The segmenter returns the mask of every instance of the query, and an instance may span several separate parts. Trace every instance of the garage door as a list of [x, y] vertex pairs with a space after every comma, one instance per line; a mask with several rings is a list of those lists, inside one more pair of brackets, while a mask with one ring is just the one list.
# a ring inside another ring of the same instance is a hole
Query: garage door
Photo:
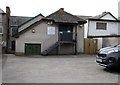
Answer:
[[30, 43], [28, 44], [29, 43], [25, 44], [25, 54], [30, 55], [30, 54], [33, 55], [40, 55], [41, 53], [41, 44], [32, 44]]

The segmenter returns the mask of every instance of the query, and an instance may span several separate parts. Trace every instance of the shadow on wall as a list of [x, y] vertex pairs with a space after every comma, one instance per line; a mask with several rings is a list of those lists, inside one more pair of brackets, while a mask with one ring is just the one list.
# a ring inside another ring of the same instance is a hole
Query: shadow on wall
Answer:
[[115, 45], [119, 43], [120, 38], [112, 37], [114, 38], [103, 38], [103, 43], [102, 47], [114, 46]]

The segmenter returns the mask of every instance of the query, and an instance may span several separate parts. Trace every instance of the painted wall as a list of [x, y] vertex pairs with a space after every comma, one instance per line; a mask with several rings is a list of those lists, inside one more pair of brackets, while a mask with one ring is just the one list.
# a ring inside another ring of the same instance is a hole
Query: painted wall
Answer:
[[107, 15], [101, 18], [101, 19], [112, 20], [116, 20], [109, 14], [107, 14]]
[[87, 38], [88, 28], [88, 21], [87, 19], [87, 23], [84, 24], [84, 38]]
[[[25, 43], [37, 43], [41, 44], [41, 52], [42, 52], [48, 48], [52, 45], [56, 43], [58, 40], [58, 25], [49, 25], [45, 22], [41, 22], [41, 23], [37, 25], [31, 29], [20, 36], [18, 36], [20, 37], [16, 39], [16, 48], [15, 52], [17, 53], [24, 54], [25, 50]], [[77, 49], [78, 53], [80, 53], [84, 51], [84, 30], [83, 28], [85, 27], [79, 28], [81, 27], [77, 26]], [[55, 27], [55, 34], [53, 35], [48, 35], [48, 27], [51, 27], [49, 26]], [[32, 29], [36, 30], [35, 31], [35, 33], [32, 33]], [[74, 29], [75, 31], [75, 26]]]
[[96, 22], [100, 22], [101, 21], [89, 21], [88, 23], [89, 25], [88, 30], [89, 28], [88, 33], [88, 35], [91, 36], [100, 36], [113, 35], [115, 34], [118, 35], [118, 23], [116, 22], [112, 22], [102, 21], [102, 22], [107, 23], [107, 29], [105, 30], [97, 30], [96, 27]]
[[83, 53], [84, 51], [84, 24], [81, 29], [80, 26], [77, 26], [77, 52], [79, 53]]
[[110, 37], [106, 38], [103, 38], [103, 42], [102, 40], [103, 44], [103, 47], [114, 46], [118, 44], [118, 42], [119, 38], [113, 37], [112, 38]]
[[[55, 35], [48, 35], [47, 32], [47, 27], [48, 27], [47, 23], [43, 22], [41, 22], [41, 23], [28, 31], [23, 34], [18, 38], [16, 40], [16, 53], [24, 53], [25, 51], [25, 43], [37, 43], [41, 44], [41, 51], [43, 51], [49, 47], [57, 41], [58, 41], [58, 29], [56, 25], [53, 25], [54, 28], [55, 26]], [[36, 30], [35, 31], [35, 33], [32, 33], [32, 29]]]

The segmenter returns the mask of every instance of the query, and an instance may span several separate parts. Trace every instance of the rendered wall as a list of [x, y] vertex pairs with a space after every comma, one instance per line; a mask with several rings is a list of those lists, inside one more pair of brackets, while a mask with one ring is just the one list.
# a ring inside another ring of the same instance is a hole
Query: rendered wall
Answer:
[[[24, 53], [25, 51], [25, 43], [35, 43], [33, 44], [37, 43], [41, 44], [41, 52], [48, 48], [49, 47], [53, 44], [58, 40], [58, 33], [57, 29], [59, 29], [57, 27], [53, 25], [55, 28], [55, 35], [48, 35], [47, 33], [47, 29], [48, 25], [44, 22], [41, 22], [41, 23], [34, 27], [28, 31], [24, 33], [21, 35], [20, 36], [20, 37], [16, 39], [16, 53]], [[36, 30], [35, 31], [35, 33], [32, 33], [32, 29]]]

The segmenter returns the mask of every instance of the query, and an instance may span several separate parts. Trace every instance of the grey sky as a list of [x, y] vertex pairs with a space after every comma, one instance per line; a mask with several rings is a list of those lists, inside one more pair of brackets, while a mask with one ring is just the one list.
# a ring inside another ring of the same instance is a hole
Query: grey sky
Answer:
[[40, 13], [41, 13], [45, 16], [46, 16], [54, 12], [60, 8], [64, 8], [65, 10], [66, 11], [72, 14], [77, 15], [83, 15], [94, 16], [100, 14], [105, 11], [110, 12], [116, 17], [118, 17], [118, 3], [120, 0], [0, 0], [0, 8], [4, 10], [5, 12], [5, 7], [8, 6], [11, 8], [11, 15], [18, 16], [35, 16], [39, 14]]

